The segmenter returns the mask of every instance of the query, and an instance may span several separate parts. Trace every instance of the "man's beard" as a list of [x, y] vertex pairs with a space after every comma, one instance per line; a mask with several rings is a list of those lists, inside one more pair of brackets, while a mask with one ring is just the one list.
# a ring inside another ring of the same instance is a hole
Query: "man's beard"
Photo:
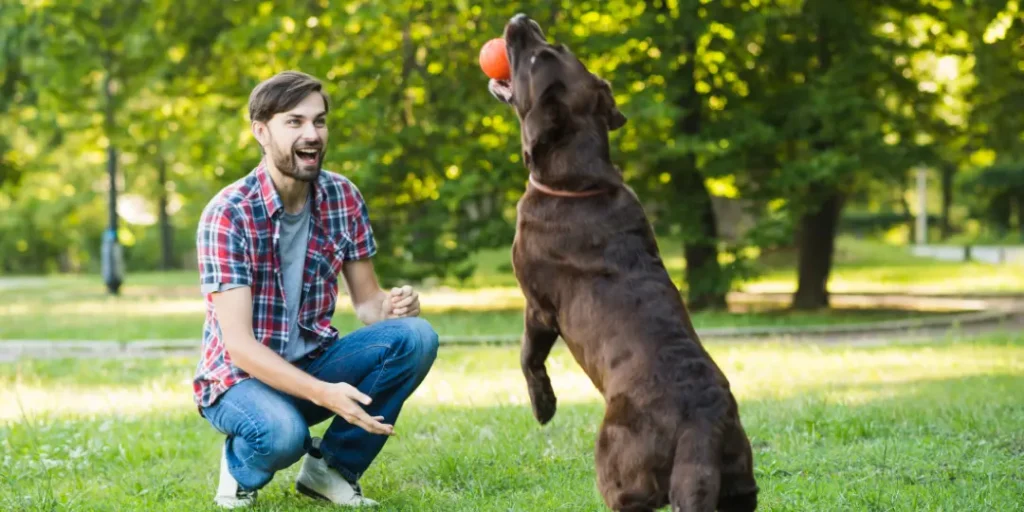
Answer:
[[[310, 183], [317, 181], [320, 172], [324, 154], [324, 149], [322, 143], [310, 144], [297, 141], [287, 152], [282, 152], [271, 139], [270, 148], [270, 156], [276, 168], [284, 175], [297, 180]], [[315, 158], [311, 161], [300, 158], [298, 151], [309, 152], [315, 152]]]

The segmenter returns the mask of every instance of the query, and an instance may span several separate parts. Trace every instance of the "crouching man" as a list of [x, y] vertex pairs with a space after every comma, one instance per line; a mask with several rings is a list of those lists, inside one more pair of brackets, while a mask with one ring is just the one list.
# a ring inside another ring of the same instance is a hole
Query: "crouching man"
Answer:
[[[206, 206], [197, 229], [198, 265], [206, 306], [202, 355], [194, 379], [194, 398], [201, 415], [226, 438], [221, 450], [220, 475], [214, 502], [227, 508], [254, 503], [257, 493], [278, 472], [304, 458], [295, 486], [304, 495], [348, 506], [372, 506], [378, 503], [362, 495], [358, 482], [392, 433], [403, 404], [425, 378], [437, 354], [438, 336], [427, 322], [419, 318], [419, 295], [409, 286], [385, 290], [378, 284], [371, 258], [377, 252], [366, 205], [357, 187], [346, 177], [321, 169], [327, 145], [329, 102], [317, 79], [299, 72], [283, 72], [259, 84], [251, 93], [249, 107], [252, 131], [262, 150], [263, 159], [250, 173], [219, 191]], [[342, 336], [331, 324], [340, 282], [345, 282], [357, 316], [366, 326]], [[331, 419], [323, 438], [311, 438], [309, 427]]]

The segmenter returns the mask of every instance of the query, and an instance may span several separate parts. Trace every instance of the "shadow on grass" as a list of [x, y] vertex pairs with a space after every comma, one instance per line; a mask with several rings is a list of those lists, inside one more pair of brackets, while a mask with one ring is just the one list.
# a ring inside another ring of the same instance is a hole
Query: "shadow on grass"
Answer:
[[[792, 398], [741, 401], [743, 419], [754, 446], [763, 510], [1013, 510], [1024, 490], [1024, 477], [1019, 462], [1024, 450], [1024, 399], [1019, 398], [1024, 375], [996, 374], [960, 378], [909, 381], [898, 385], [875, 384], [824, 386]], [[592, 447], [604, 407], [598, 402], [562, 404], [550, 426], [538, 426], [526, 405], [458, 406], [410, 404], [396, 426], [398, 433], [362, 481], [367, 495], [382, 500], [384, 510], [423, 511], [534, 510], [603, 510], [594, 482]], [[1, 427], [0, 509], [17, 510], [214, 510], [210, 503], [216, 484], [219, 437], [190, 407], [134, 416], [128, 411], [76, 419], [56, 417]], [[280, 473], [262, 493], [260, 510], [329, 510], [296, 495], [291, 488], [296, 466]], [[315, 435], [326, 429], [326, 423], [313, 427]]]

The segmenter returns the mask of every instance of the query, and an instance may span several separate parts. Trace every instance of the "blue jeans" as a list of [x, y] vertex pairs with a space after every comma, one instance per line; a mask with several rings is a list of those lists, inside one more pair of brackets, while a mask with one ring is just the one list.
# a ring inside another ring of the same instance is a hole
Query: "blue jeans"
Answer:
[[[319, 446], [324, 460], [350, 482], [356, 482], [382, 449], [389, 436], [372, 434], [315, 404], [278, 391], [252, 377], [234, 385], [211, 406], [202, 410], [203, 416], [226, 437], [227, 466], [242, 489], [253, 490], [266, 486], [276, 472], [295, 464], [311, 447], [310, 426], [334, 417]], [[371, 416], [384, 416], [382, 423], [395, 425], [403, 404], [424, 379], [435, 359], [438, 347], [438, 336], [429, 323], [421, 318], [402, 318], [382, 321], [359, 329], [333, 343], [317, 357], [300, 360], [296, 365], [318, 379], [332, 383], [347, 382], [372, 398], [370, 406], [361, 406]]]

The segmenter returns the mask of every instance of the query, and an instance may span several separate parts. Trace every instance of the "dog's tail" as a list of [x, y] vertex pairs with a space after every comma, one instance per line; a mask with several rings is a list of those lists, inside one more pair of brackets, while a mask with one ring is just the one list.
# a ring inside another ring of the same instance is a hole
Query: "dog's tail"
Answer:
[[715, 512], [718, 503], [721, 478], [719, 466], [721, 439], [710, 425], [695, 425], [681, 430], [681, 434], [677, 440], [670, 482], [670, 491], [669, 495], [672, 512]]

